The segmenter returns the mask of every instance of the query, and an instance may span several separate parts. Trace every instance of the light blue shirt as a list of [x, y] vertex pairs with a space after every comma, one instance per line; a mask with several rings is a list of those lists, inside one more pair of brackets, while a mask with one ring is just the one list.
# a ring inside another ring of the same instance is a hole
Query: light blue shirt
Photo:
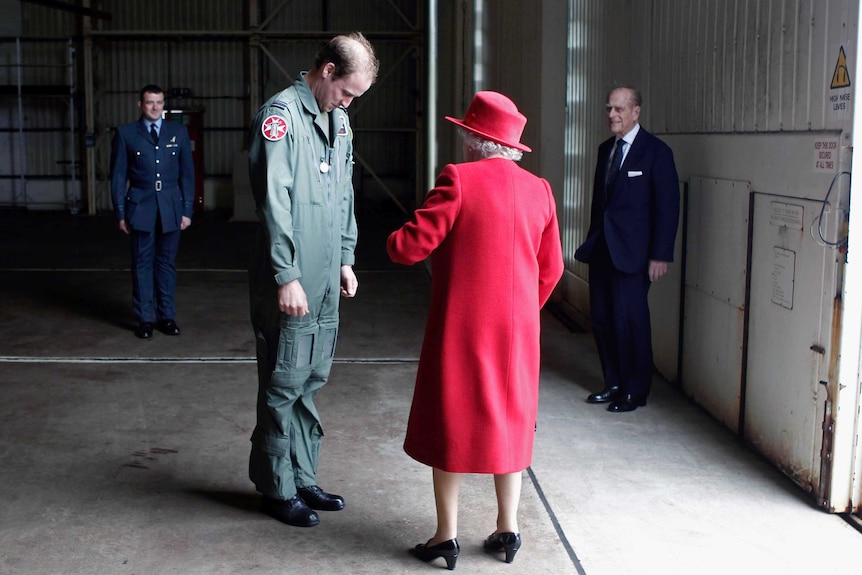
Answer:
[[157, 134], [160, 135], [162, 120], [160, 119], [154, 122], [150, 122], [149, 120], [146, 121], [147, 125], [147, 132], [151, 131], [151, 126], [155, 126]]

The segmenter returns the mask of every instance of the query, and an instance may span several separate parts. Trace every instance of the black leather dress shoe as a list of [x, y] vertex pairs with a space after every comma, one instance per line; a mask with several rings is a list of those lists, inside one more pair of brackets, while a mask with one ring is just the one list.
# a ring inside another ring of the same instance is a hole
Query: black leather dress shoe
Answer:
[[261, 510], [268, 515], [280, 521], [289, 525], [301, 527], [311, 527], [319, 524], [319, 518], [317, 514], [309, 508], [303, 500], [297, 496], [295, 496], [287, 500], [280, 500], [264, 496], [261, 507]]
[[175, 321], [171, 319], [161, 320], [158, 323], [158, 330], [167, 335], [180, 335], [180, 330]]
[[619, 387], [614, 386], [610, 387], [605, 387], [601, 392], [592, 394], [588, 396], [587, 401], [589, 403], [606, 403], [614, 401], [619, 394], [620, 391]]
[[343, 509], [345, 504], [343, 497], [325, 492], [318, 486], [308, 486], [306, 487], [297, 488], [297, 495], [311, 508], [316, 510], [335, 511]]
[[135, 331], [135, 335], [139, 338], [144, 339], [148, 339], [152, 337], [153, 333], [153, 324], [149, 322], [141, 322]]
[[608, 409], [608, 411], [616, 413], [633, 411], [638, 407], [646, 406], [646, 398], [639, 398], [635, 397], [630, 394], [626, 394], [626, 395], [612, 402]]

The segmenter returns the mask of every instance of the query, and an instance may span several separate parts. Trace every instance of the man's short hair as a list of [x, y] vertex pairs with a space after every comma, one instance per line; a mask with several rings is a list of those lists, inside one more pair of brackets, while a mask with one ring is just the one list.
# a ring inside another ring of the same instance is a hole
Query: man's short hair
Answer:
[[163, 90], [159, 86], [152, 84], [148, 84], [141, 89], [139, 95], [139, 102], [144, 102], [144, 95], [147, 93], [160, 94], [164, 94]]
[[316, 56], [314, 65], [317, 70], [330, 62], [335, 65], [334, 77], [338, 78], [350, 75], [357, 72], [367, 73], [372, 81], [376, 80], [379, 69], [379, 62], [376, 57], [372, 46], [365, 36], [360, 32], [352, 32], [347, 34], [336, 36], [324, 45]]

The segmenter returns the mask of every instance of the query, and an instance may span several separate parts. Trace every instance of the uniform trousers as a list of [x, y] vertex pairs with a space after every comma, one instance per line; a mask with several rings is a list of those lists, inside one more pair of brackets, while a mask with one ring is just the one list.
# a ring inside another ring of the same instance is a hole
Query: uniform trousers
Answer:
[[631, 395], [636, 399], [644, 399], [649, 395], [653, 370], [650, 317], [647, 297], [651, 282], [646, 272], [638, 274], [621, 273], [613, 264], [603, 236], [597, 242], [595, 251], [589, 262], [589, 287], [591, 307], [591, 323], [606, 387], [619, 387], [622, 393]]
[[131, 230], [131, 258], [134, 310], [140, 322], [153, 323], [160, 320], [174, 319], [176, 315], [175, 298], [177, 279], [175, 264], [181, 234], [180, 230], [163, 233], [157, 216], [156, 230], [152, 231]]
[[271, 498], [286, 500], [294, 496], [298, 487], [317, 485], [316, 476], [323, 430], [314, 399], [329, 378], [336, 345], [339, 317], [340, 285], [314, 286], [303, 284], [308, 300], [309, 314], [302, 317], [292, 317], [279, 311], [277, 289], [266, 248], [259, 239], [250, 275], [252, 325], [256, 334], [258, 377], [257, 423], [251, 437], [252, 447], [249, 465], [249, 476], [259, 492]]

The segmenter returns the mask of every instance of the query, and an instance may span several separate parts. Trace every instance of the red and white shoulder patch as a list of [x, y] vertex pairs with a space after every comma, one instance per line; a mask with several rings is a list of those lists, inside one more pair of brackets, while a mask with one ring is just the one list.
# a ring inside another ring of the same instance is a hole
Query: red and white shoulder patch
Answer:
[[275, 115], [268, 116], [263, 122], [261, 129], [262, 134], [267, 140], [274, 141], [278, 141], [285, 137], [287, 130], [287, 126], [286, 122], [282, 117]]

